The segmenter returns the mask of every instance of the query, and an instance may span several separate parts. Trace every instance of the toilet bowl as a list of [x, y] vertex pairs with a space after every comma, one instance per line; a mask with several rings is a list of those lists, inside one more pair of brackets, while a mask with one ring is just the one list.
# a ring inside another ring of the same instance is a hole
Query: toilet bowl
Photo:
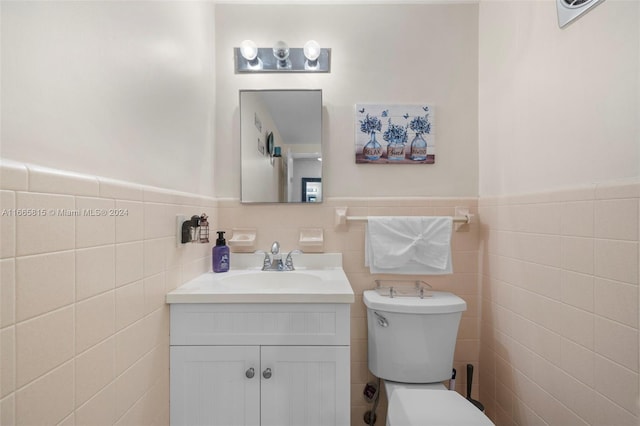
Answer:
[[427, 388], [421, 389], [415, 388], [404, 388], [400, 387], [389, 397], [386, 426], [424, 426], [428, 425], [449, 426], [494, 426], [490, 419], [464, 397], [457, 392], [444, 389], [433, 389]]
[[466, 301], [448, 292], [432, 292], [431, 297], [388, 297], [374, 290], [364, 291], [363, 299], [367, 309], [368, 343], [368, 360], [369, 370], [384, 381], [388, 401], [387, 426], [424, 426], [428, 425], [449, 426], [489, 426], [493, 424], [487, 416], [459, 393], [447, 389], [442, 382], [450, 378], [453, 365], [453, 356], [461, 314], [466, 308]]

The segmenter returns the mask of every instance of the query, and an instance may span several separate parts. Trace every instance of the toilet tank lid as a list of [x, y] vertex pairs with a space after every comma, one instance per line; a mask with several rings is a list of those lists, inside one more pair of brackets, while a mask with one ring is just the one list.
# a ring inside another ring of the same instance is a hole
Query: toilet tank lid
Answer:
[[466, 311], [466, 302], [461, 298], [449, 292], [433, 291], [431, 297], [426, 297], [422, 299], [418, 297], [397, 297], [391, 298], [386, 296], [382, 296], [377, 292], [373, 290], [366, 290], [363, 295], [363, 299], [366, 306], [370, 309], [374, 309], [387, 312], [429, 314], [450, 313]]

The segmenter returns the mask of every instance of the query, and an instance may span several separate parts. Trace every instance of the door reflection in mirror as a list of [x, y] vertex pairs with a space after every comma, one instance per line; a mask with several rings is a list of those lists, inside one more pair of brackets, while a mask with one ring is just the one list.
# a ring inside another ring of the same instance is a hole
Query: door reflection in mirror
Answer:
[[301, 198], [302, 202], [319, 202], [322, 198], [322, 186], [320, 178], [314, 178], [304, 177], [300, 180], [302, 185]]

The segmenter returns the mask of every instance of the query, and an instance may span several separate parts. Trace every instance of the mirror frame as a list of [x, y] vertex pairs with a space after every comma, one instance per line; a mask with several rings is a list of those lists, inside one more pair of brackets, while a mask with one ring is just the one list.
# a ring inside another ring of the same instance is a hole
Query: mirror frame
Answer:
[[[243, 117], [242, 110], [242, 102], [243, 94], [265, 92], [314, 92], [318, 93], [320, 98], [319, 135], [319, 150], [313, 153], [318, 152], [320, 160], [323, 160], [324, 154], [323, 129], [324, 119], [323, 120], [324, 108], [322, 94], [322, 89], [241, 89], [239, 92], [240, 154], [240, 203], [246, 204], [319, 204], [323, 202], [324, 198], [324, 190], [319, 201], [309, 202], [305, 200], [297, 201], [256, 201], [244, 199], [244, 186], [246, 177], [243, 174], [243, 155], [245, 149], [255, 149], [243, 140], [243, 127], [247, 125], [243, 120], [250, 120], [252, 126], [260, 127], [260, 132], [262, 135], [262, 140], [258, 139], [258, 145], [256, 149], [271, 161], [272, 166], [275, 158], [272, 148], [267, 148], [268, 138], [269, 129], [262, 129], [262, 124], [258, 117]], [[319, 178], [321, 183], [324, 175], [324, 161], [321, 162]], [[302, 158], [308, 158], [312, 153], [301, 153]], [[260, 142], [264, 143], [264, 151], [260, 151]], [[284, 162], [285, 153], [281, 152], [282, 157]]]

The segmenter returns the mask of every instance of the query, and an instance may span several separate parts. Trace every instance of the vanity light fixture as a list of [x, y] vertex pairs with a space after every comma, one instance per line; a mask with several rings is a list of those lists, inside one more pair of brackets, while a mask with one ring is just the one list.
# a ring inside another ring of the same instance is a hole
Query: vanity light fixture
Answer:
[[244, 40], [239, 47], [234, 48], [235, 58], [235, 73], [268, 72], [330, 72], [330, 48], [321, 48], [320, 44], [314, 40], [310, 40], [301, 48], [290, 48], [285, 41], [277, 41], [272, 48], [259, 48], [252, 40]]

